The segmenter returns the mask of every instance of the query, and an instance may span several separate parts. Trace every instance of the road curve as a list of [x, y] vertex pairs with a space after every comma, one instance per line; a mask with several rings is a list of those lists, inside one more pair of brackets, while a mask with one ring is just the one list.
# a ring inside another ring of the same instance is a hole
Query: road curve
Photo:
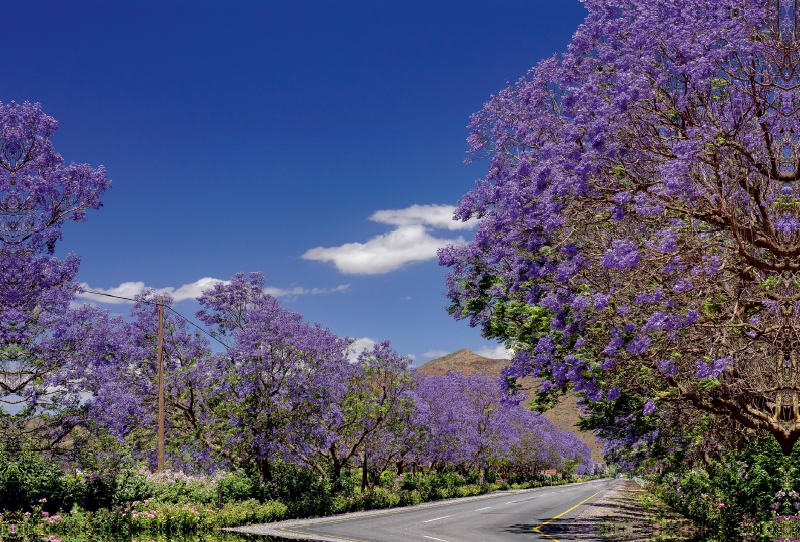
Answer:
[[[456, 499], [432, 505], [387, 510], [364, 514], [351, 514], [271, 526], [252, 526], [235, 530], [257, 534], [268, 534], [297, 539], [349, 542], [495, 542], [543, 540], [557, 540], [548, 534], [548, 523], [563, 524], [580, 513], [583, 507], [598, 498], [617, 481], [605, 479], [586, 483], [549, 487], [513, 492], [500, 492], [473, 499]], [[562, 542], [570, 539], [558, 538]]]

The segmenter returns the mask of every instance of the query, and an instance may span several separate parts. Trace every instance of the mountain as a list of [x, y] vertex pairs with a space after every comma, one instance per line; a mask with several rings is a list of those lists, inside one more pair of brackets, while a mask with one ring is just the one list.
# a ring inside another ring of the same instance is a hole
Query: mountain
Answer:
[[[439, 358], [431, 360], [416, 369], [421, 372], [430, 375], [442, 376], [451, 371], [456, 371], [465, 374], [478, 373], [493, 377], [500, 377], [503, 368], [509, 364], [509, 359], [492, 359], [481, 356], [465, 348]], [[577, 409], [577, 397], [572, 394], [567, 394], [552, 408], [543, 414], [560, 429], [573, 431], [580, 439], [588, 444], [591, 450], [593, 459], [597, 461], [603, 461], [601, 448], [593, 433], [578, 430], [575, 424], [579, 421], [579, 413]], [[525, 378], [520, 382], [524, 391], [530, 397], [540, 382], [531, 378]]]
[[480, 373], [488, 376], [499, 377], [503, 368], [508, 364], [509, 360], [503, 359], [492, 359], [481, 356], [465, 348], [436, 359], [431, 360], [416, 369], [428, 375], [443, 376], [452, 371], [462, 372], [463, 374]]

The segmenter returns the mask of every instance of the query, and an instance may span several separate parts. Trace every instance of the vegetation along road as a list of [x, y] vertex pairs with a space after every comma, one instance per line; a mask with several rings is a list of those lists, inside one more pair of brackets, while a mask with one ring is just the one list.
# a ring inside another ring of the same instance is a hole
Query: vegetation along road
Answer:
[[619, 481], [604, 479], [587, 483], [548, 487], [516, 492], [505, 492], [475, 499], [461, 499], [433, 505], [425, 505], [372, 513], [365, 513], [277, 524], [257, 525], [236, 529], [236, 531], [324, 541], [371, 542], [484, 542], [523, 540], [556, 540], [548, 534], [548, 528], [561, 524], [580, 513], [583, 505], [590, 503]]

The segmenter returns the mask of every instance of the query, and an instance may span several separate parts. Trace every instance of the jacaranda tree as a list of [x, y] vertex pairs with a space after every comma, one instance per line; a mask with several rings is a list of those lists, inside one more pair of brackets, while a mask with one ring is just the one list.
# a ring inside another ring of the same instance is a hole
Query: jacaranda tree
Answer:
[[415, 383], [409, 371], [411, 360], [398, 354], [391, 347], [390, 342], [386, 340], [360, 352], [354, 362], [339, 366], [336, 376], [328, 382], [328, 387], [335, 390], [331, 397], [330, 415], [318, 435], [313, 439], [310, 453], [302, 455], [303, 461], [321, 470], [323, 462], [330, 464], [334, 481], [338, 479], [344, 467], [356, 461], [362, 468], [362, 489], [369, 483], [367, 475], [370, 469], [379, 468], [377, 475], [399, 454], [403, 435], [408, 427], [403, 425], [414, 419], [406, 414], [415, 407], [410, 391]]
[[227, 283], [220, 283], [203, 293], [198, 300], [204, 308], [196, 314], [228, 346], [205, 371], [219, 384], [211, 388], [209, 424], [200, 429], [207, 446], [233, 463], [245, 466], [249, 463], [257, 466], [262, 484], [271, 478], [270, 466], [277, 459], [292, 460], [309, 453], [313, 441], [326, 440], [329, 420], [338, 418], [335, 399], [345, 387], [344, 378], [350, 366], [347, 356], [352, 340], [338, 337], [327, 328], [305, 321], [300, 314], [282, 306], [274, 297], [264, 292], [264, 276], [255, 272], [246, 277], [240, 272]]
[[5, 446], [13, 450], [25, 443], [37, 447], [51, 447], [61, 441], [71, 427], [70, 416], [63, 415], [79, 406], [79, 396], [72, 390], [65, 388], [62, 371], [71, 359], [70, 345], [75, 333], [82, 334], [86, 329], [73, 325], [75, 321], [91, 319], [91, 308], [75, 314], [68, 306], [79, 287], [75, 280], [80, 259], [72, 253], [62, 260], [53, 257], [56, 244], [61, 238], [63, 224], [67, 221], [84, 222], [87, 210], [101, 207], [100, 197], [111, 185], [103, 168], [93, 169], [87, 165], [65, 164], [49, 140], [57, 128], [57, 121], [43, 113], [39, 104], [11, 102], [0, 106], [0, 436]]
[[[589, 14], [563, 55], [545, 60], [520, 81], [498, 93], [472, 118], [471, 156], [490, 158], [489, 175], [462, 199], [457, 218], [481, 217], [474, 243], [441, 251], [440, 263], [452, 267], [447, 279], [452, 314], [482, 328], [485, 335], [505, 341], [516, 351], [509, 379], [533, 373], [544, 378], [543, 392], [572, 386], [597, 404], [596, 417], [610, 440], [651, 444], [669, 434], [669, 445], [708, 451], [745, 432], [772, 433], [787, 455], [800, 437], [800, 137], [800, 16], [792, 0], [585, 0]], [[684, 442], [678, 432], [660, 431], [672, 422], [705, 428], [719, 438]]]
[[[169, 310], [172, 300], [170, 296], [147, 289], [140, 294], [130, 312], [131, 320], [96, 315], [91, 323], [91, 333], [84, 333], [72, 349], [83, 363], [74, 363], [66, 387], [74, 386], [84, 393], [81, 424], [96, 436], [102, 434], [129, 445], [124, 454], [134, 453], [138, 459], [143, 456], [155, 465], [158, 389], [157, 364], [158, 302], [164, 306], [163, 348], [166, 434], [166, 452], [170, 465], [188, 470], [211, 470], [221, 462], [209, 448], [208, 436], [215, 420], [210, 409], [219, 402], [219, 392], [224, 380], [209, 347], [209, 341], [180, 316]], [[221, 426], [220, 432], [227, 434]]]
[[492, 468], [510, 473], [535, 475], [546, 469], [563, 469], [570, 473], [572, 467], [579, 467], [581, 475], [591, 467], [590, 449], [570, 431], [561, 431], [541, 414], [529, 410], [518, 400], [507, 401], [495, 378], [479, 374], [464, 375], [456, 371], [443, 376], [429, 376], [417, 373], [419, 384], [415, 391], [417, 410], [416, 424], [422, 428], [425, 436], [416, 453], [417, 464], [439, 471], [454, 469], [467, 472], [475, 468], [484, 470]]

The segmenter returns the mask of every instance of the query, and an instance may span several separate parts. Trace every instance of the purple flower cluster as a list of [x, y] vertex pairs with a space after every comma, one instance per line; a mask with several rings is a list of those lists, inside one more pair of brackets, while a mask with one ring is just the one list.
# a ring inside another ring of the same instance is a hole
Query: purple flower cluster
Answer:
[[32, 416], [38, 416], [34, 437], [58, 442], [74, 423], [69, 413], [78, 407], [80, 398], [73, 387], [64, 385], [74, 359], [72, 343], [77, 340], [75, 322], [88, 319], [98, 312], [91, 309], [73, 310], [68, 306], [80, 287], [75, 281], [80, 259], [72, 253], [62, 260], [53, 257], [57, 242], [61, 240], [63, 224], [69, 221], [80, 222], [86, 220], [86, 211], [101, 207], [100, 197], [111, 185], [103, 168], [93, 169], [87, 165], [73, 164], [66, 165], [49, 140], [57, 128], [57, 121], [43, 113], [39, 104], [0, 104], [0, 409], [8, 423], [0, 425], [0, 444], [16, 450], [31, 427], [28, 422]]
[[578, 467], [578, 473], [583, 474], [592, 467], [589, 447], [569, 431], [561, 431], [542, 415], [524, 408], [519, 402], [506, 401], [495, 379], [478, 374], [464, 375], [452, 372], [444, 376], [418, 376], [420, 383], [416, 391], [418, 406], [417, 423], [426, 429], [427, 437], [418, 453], [417, 462], [436, 467], [485, 468], [502, 460], [511, 461], [515, 468], [536, 472], [547, 469], [561, 469], [568, 462]]
[[[446, 278], [451, 314], [512, 347], [516, 354], [508, 377], [539, 375], [556, 387], [578, 389], [591, 404], [616, 386], [629, 388], [627, 407], [692, 424], [708, 413], [727, 418], [726, 428], [772, 432], [787, 453], [800, 434], [800, 376], [795, 353], [800, 347], [800, 272], [796, 263], [800, 255], [800, 137], [795, 128], [800, 119], [800, 64], [787, 60], [800, 58], [800, 13], [786, 1], [745, 2], [733, 12], [728, 4], [709, 0], [585, 0], [589, 14], [564, 53], [541, 62], [522, 79], [494, 95], [472, 119], [469, 141], [472, 158], [489, 157], [488, 175], [461, 199], [455, 218], [481, 220], [473, 242], [440, 250], [440, 264], [451, 268]], [[780, 412], [774, 389], [793, 406]], [[627, 439], [628, 429], [621, 426], [612, 438]]]
[[[165, 317], [167, 447], [170, 463], [190, 472], [249, 465], [259, 469], [264, 483], [271, 478], [270, 467], [278, 460], [309, 466], [338, 478], [348, 465], [363, 467], [365, 486], [375, 482], [366, 475], [391, 468], [487, 468], [505, 460], [507, 468], [556, 468], [584, 472], [592, 470], [588, 447], [568, 431], [559, 431], [543, 417], [506, 401], [496, 379], [478, 375], [434, 377], [413, 374], [408, 357], [397, 355], [387, 340], [357, 354], [352, 351], [353, 339], [339, 338], [322, 325], [309, 323], [264, 291], [264, 278], [260, 273], [240, 274], [205, 291], [198, 300], [203, 307], [196, 315], [226, 347], [213, 353], [206, 338], [193, 333], [184, 319], [168, 311]], [[87, 361], [77, 373], [82, 389], [92, 391], [84, 409], [91, 423], [123, 441], [136, 443], [152, 461], [152, 437], [155, 431], [156, 367], [156, 292], [146, 290], [131, 311], [132, 321], [97, 318], [93, 324], [98, 342], [85, 334], [77, 351]]]

